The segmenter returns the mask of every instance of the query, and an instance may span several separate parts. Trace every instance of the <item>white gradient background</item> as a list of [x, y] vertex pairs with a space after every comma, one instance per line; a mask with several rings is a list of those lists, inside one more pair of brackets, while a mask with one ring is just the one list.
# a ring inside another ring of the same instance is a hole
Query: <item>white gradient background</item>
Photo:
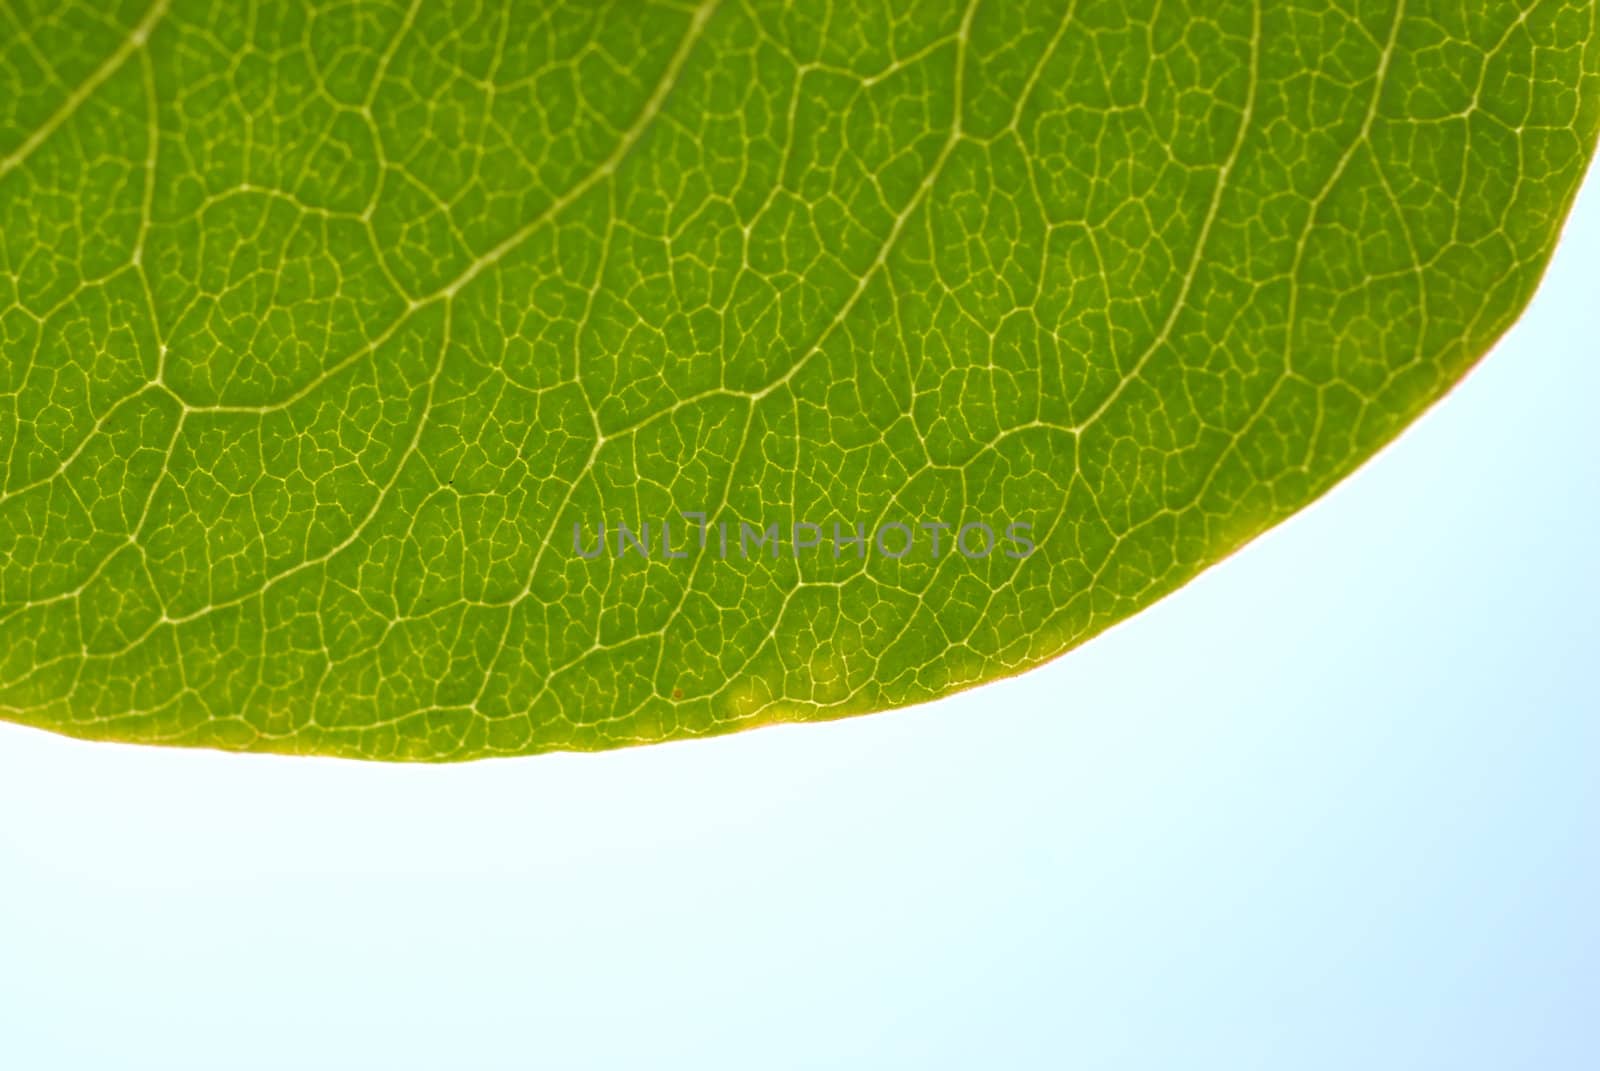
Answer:
[[1399, 441], [1324, 500], [1143, 615], [1040, 671], [909, 712], [595, 756], [556, 756], [437, 769], [95, 746], [0, 725], [0, 1068], [68, 1068], [964, 1068], [1583, 1069], [1600, 1067], [1600, 209], [1593, 176], [1529, 315], [1467, 381]]

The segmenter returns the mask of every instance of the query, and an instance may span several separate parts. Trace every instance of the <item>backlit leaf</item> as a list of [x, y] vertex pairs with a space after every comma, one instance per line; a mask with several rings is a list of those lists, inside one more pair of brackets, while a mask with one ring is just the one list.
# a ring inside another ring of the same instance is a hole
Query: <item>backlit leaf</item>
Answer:
[[1532, 294], [1594, 147], [1600, 116], [1600, 37], [1594, 0], [1070, 0], [846, 4], [823, 0], [522, 4], [3, 0], [0, 52], [0, 715], [78, 736], [218, 747], [425, 760], [624, 745], [900, 707], [1038, 665], [1138, 611], [1324, 492], [1440, 397], [1515, 319]]

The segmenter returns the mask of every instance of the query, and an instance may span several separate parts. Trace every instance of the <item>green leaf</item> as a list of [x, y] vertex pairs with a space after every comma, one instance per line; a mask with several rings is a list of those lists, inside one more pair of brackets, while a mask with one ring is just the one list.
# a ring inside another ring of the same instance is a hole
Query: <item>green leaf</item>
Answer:
[[1532, 294], [1594, 147], [1600, 118], [1600, 37], [1594, 0], [1225, 0], [830, 4], [816, 0], [598, 4], [11, 2], [0, 56], [0, 715], [82, 737], [392, 759], [444, 759], [630, 744], [881, 710], [929, 699], [1045, 662], [1151, 603], [1327, 490], [1446, 392], [1514, 320]]

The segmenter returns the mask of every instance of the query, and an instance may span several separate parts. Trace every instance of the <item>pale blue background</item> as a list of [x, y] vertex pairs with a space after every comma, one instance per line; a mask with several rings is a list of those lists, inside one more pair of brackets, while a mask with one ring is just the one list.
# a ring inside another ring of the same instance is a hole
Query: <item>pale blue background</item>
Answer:
[[94, 746], [7, 726], [0, 737], [0, 1068], [944, 1068], [1600, 1068], [1600, 184], [1592, 179], [1544, 287], [1525, 321], [1449, 399], [1333, 495], [1149, 612], [1043, 670], [912, 712], [627, 752], [445, 768], [407, 768]]

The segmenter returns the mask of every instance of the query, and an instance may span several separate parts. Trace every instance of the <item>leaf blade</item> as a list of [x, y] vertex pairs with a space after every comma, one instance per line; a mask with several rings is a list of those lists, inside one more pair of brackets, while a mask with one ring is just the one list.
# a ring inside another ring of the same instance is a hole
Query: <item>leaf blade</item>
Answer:
[[[1594, 147], [1600, 99], [1594, 4], [1545, 2], [1521, 11], [1396, 3], [1333, 14], [1282, 5], [1131, 6], [926, 5], [880, 26], [865, 12], [812, 25], [799, 7], [555, 8], [532, 20], [506, 5], [480, 24], [442, 4], [323, 13], [290, 5], [248, 26], [204, 4], [130, 13], [126, 37], [99, 39], [71, 19], [28, 26], [5, 65], [62, 64], [0, 124], [0, 200], [15, 254], [0, 269], [11, 419], [0, 426], [0, 714], [80, 736], [380, 758], [443, 759], [629, 744], [905, 706], [1045, 661], [1147, 605], [1322, 493], [1416, 417], [1483, 354], [1530, 298]], [[592, 559], [580, 552], [603, 522], [614, 541]]]

